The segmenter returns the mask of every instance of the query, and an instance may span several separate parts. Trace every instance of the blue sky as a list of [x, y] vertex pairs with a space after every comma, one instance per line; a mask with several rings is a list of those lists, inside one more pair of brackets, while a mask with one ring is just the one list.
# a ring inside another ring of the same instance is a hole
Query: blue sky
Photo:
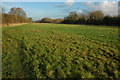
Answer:
[[[107, 3], [93, 2], [88, 2], [90, 1], [82, 2], [76, 2], [72, 0], [67, 0], [72, 2], [3, 2], [2, 5], [5, 9], [6, 12], [9, 12], [10, 10], [10, 8], [14, 7], [18, 7], [23, 8], [23, 9], [26, 13], [28, 17], [32, 17], [35, 20], [41, 19], [45, 17], [49, 17], [54, 19], [57, 18], [63, 18], [68, 15], [71, 11], [75, 11], [80, 14], [89, 12], [90, 11], [99, 10], [103, 10], [103, 11], [105, 14], [110, 13], [110, 15], [114, 15], [119, 11], [115, 11], [118, 9], [115, 10], [111, 9], [108, 8], [116, 8], [118, 7], [115, 7], [119, 5], [116, 3], [112, 4], [114, 3], [105, 2]], [[102, 9], [105, 4], [105, 8], [104, 8], [105, 10]], [[118, 0], [113, 0], [116, 1]]]
[[81, 6], [79, 5], [83, 3], [79, 2], [78, 2], [72, 5], [73, 6], [67, 5], [63, 2], [6, 2], [2, 4], [5, 9], [6, 12], [9, 12], [10, 10], [10, 8], [15, 7], [19, 7], [23, 8], [23, 9], [27, 14], [28, 17], [31, 17], [35, 19], [39, 18], [37, 19], [45, 17], [56, 18], [62, 18], [67, 15], [68, 15], [69, 12], [74, 11], [81, 9], [85, 9], [88, 6]]
[[[66, 0], [4, 0], [1, 2], [64, 2], [68, 0]], [[75, 2], [84, 2], [91, 1], [96, 2], [107, 1], [105, 0], [72, 0]], [[110, 1], [120, 1], [118, 0], [107, 0]]]

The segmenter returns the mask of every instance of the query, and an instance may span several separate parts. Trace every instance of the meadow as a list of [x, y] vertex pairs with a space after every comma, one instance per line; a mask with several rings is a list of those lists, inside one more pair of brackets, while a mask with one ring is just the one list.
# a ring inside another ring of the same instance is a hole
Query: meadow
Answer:
[[3, 51], [2, 58], [2, 77], [5, 78], [58, 78], [120, 78], [120, 53], [118, 48], [120, 47], [119, 38], [118, 31], [118, 27], [114, 27], [102, 26], [82, 25], [62, 24], [37, 23], [30, 23], [32, 24], [27, 24], [11, 27], [3, 27], [2, 32], [2, 53]]

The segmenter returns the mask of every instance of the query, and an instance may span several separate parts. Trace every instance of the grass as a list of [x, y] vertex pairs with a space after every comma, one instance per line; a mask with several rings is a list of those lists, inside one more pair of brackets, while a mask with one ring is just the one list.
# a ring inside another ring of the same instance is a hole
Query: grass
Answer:
[[120, 47], [120, 43], [118, 43], [119, 36], [118, 33], [118, 27], [96, 26], [82, 25], [78, 25], [56, 24], [44, 24], [40, 23], [42, 24], [27, 24], [14, 27], [3, 27], [3, 40], [2, 45], [3, 49], [2, 62], [3, 66], [2, 64], [3, 73], [2, 71], [3, 78], [120, 78], [120, 54], [118, 51], [118, 47]]

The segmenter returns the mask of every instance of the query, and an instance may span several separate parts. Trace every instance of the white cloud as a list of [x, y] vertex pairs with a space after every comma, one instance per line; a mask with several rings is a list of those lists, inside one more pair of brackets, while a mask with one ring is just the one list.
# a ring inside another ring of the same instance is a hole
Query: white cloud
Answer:
[[76, 14], [80, 14], [84, 11], [80, 10], [75, 11], [78, 13]]
[[116, 4], [116, 2], [114, 1], [111, 3]]
[[68, 0], [64, 3], [68, 5], [73, 5], [74, 4], [74, 0]]
[[86, 1], [88, 2], [84, 2], [84, 4], [89, 5], [90, 5], [94, 2], [90, 1]]
[[118, 15], [118, 2], [116, 1], [104, 1], [97, 4], [92, 5], [94, 4], [88, 6], [91, 8], [93, 9], [91, 10], [101, 10], [105, 15], [116, 16]]

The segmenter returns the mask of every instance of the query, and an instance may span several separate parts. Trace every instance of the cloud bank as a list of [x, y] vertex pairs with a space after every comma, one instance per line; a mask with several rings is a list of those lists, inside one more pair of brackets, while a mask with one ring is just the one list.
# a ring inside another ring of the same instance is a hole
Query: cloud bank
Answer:
[[[98, 10], [102, 11], [105, 15], [116, 16], [117, 16], [119, 12], [120, 15], [120, 11], [117, 10], [120, 8], [119, 6], [118, 8], [118, 1], [103, 1], [99, 2], [87, 1], [88, 2], [83, 2], [83, 5], [87, 5], [88, 7], [87, 8], [89, 9], [85, 9], [89, 11], [87, 12], [91, 11], [95, 11]], [[71, 6], [74, 4], [75, 4], [75, 0], [67, 0], [65, 3], [66, 5]], [[84, 14], [84, 10], [79, 10], [75, 11], [78, 13], [82, 13], [83, 12]], [[80, 6], [81, 6], [81, 5], [80, 4]]]
[[89, 6], [89, 9], [90, 7], [93, 11], [98, 10], [102, 11], [105, 15], [116, 16], [118, 15], [118, 2], [116, 1], [105, 1], [101, 2], [97, 2], [96, 4], [91, 3], [87, 3], [85, 4]]

